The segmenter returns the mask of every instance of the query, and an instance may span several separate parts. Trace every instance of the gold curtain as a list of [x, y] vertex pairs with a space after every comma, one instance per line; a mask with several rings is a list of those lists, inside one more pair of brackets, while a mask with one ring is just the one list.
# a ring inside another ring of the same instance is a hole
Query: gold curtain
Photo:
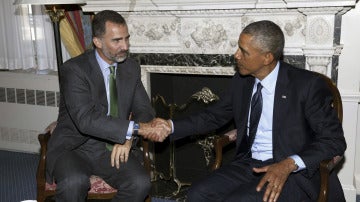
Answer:
[[79, 40], [77, 35], [72, 28], [67, 18], [63, 18], [60, 22], [60, 31], [61, 39], [66, 48], [69, 53], [71, 57], [75, 57], [79, 55], [84, 52], [84, 49], [81, 44]]

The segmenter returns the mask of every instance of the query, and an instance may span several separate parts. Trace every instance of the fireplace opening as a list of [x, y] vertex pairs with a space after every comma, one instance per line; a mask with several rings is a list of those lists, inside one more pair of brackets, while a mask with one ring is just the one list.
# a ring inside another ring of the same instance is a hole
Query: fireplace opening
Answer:
[[185, 103], [190, 96], [196, 92], [201, 90], [203, 87], [207, 87], [212, 90], [213, 93], [219, 96], [227, 87], [232, 77], [231, 76], [203, 75], [181, 74], [171, 74], [155, 73], [150, 74], [151, 90], [151, 98], [155, 97], [156, 95], [160, 95], [164, 97], [167, 103], [175, 103], [180, 104]]
[[[153, 180], [155, 181], [164, 179], [168, 181], [172, 181], [176, 183], [175, 190], [167, 190], [174, 191], [178, 190], [184, 185], [195, 181], [205, 176], [209, 173], [214, 159], [214, 152], [212, 145], [212, 141], [216, 136], [224, 133], [233, 128], [233, 123], [229, 122], [227, 125], [215, 131], [211, 131], [205, 134], [196, 134], [171, 143], [168, 137], [163, 143], [153, 143], [154, 161], [154, 167]], [[151, 96], [153, 104], [157, 117], [168, 119], [171, 118], [180, 118], [203, 109], [208, 106], [213, 104], [217, 101], [206, 103], [192, 99], [191, 96], [200, 91], [205, 87], [211, 90], [213, 94], [217, 95], [220, 99], [229, 84], [232, 76], [204, 75], [174, 74], [158, 73], [150, 73], [151, 91]], [[234, 155], [234, 147], [230, 146], [224, 157], [224, 162], [228, 162]], [[160, 95], [163, 99], [160, 104], [158, 99]], [[185, 105], [186, 109], [179, 109]], [[170, 109], [165, 106], [171, 106]], [[156, 193], [161, 195], [162, 193]]]

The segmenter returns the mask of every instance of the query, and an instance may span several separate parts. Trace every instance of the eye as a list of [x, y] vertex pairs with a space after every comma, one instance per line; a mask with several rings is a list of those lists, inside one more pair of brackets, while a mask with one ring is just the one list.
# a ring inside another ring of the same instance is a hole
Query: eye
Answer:
[[239, 51], [240, 51], [243, 56], [245, 52], [246, 54], [246, 51], [241, 47], [239, 47]]

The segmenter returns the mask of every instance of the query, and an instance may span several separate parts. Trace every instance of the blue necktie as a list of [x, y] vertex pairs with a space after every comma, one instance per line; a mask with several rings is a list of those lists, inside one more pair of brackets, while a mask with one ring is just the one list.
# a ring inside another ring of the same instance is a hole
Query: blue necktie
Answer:
[[250, 151], [256, 134], [259, 122], [261, 115], [263, 102], [262, 101], [262, 93], [261, 95], [262, 86], [260, 82], [257, 85], [257, 89], [255, 93], [252, 98], [251, 103], [250, 123], [249, 129], [249, 133], [248, 142], [249, 149]]

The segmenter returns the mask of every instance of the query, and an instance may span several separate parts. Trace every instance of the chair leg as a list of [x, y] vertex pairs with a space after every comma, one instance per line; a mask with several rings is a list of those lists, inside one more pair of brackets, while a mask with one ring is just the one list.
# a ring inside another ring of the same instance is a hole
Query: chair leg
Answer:
[[37, 196], [37, 202], [45, 202], [45, 198], [44, 193], [39, 193], [38, 191]]

